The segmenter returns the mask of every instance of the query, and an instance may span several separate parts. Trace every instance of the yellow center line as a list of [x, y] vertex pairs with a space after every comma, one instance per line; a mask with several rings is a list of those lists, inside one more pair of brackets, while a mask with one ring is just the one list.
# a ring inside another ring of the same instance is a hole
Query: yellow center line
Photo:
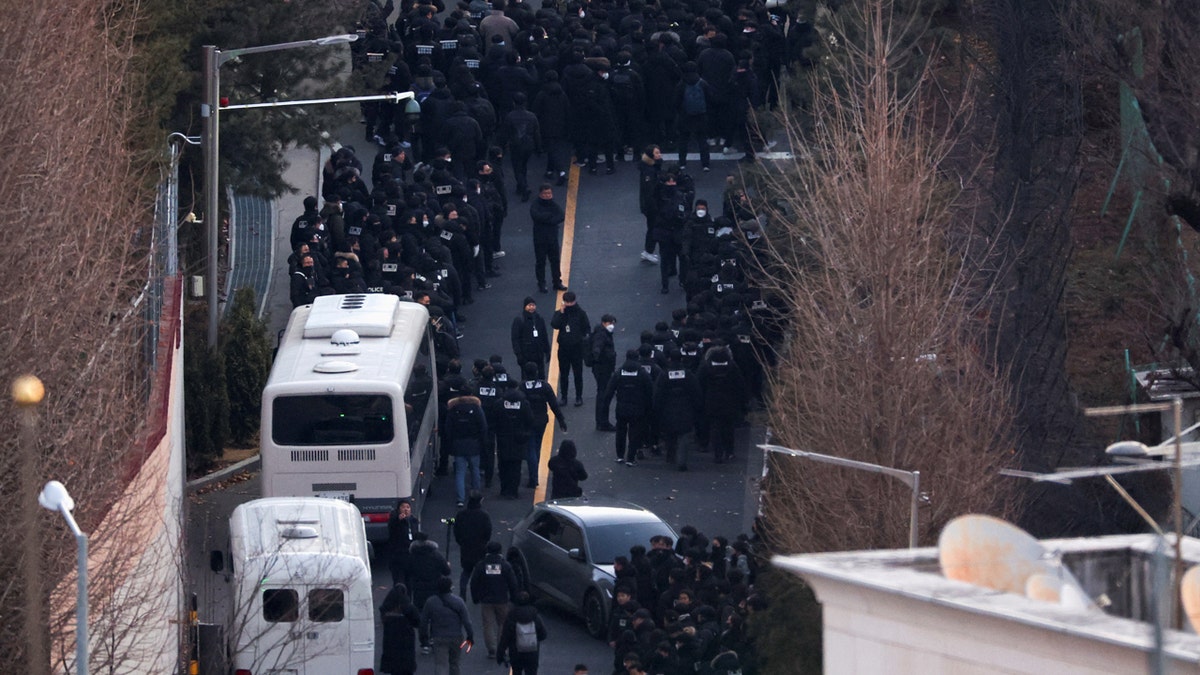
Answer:
[[[572, 161], [568, 180], [563, 234], [561, 248], [560, 264], [563, 285], [570, 286], [570, 273], [573, 247], [576, 206], [580, 173], [578, 166]], [[548, 480], [548, 461], [553, 453], [555, 429], [555, 419], [551, 417], [544, 432], [539, 461], [538, 476], [538, 487], [534, 490], [533, 503], [537, 504], [545, 500]], [[552, 355], [547, 374], [547, 379], [553, 388], [558, 379], [558, 366], [557, 359]], [[552, 354], [557, 341], [558, 330], [553, 330], [551, 336]], [[562, 307], [561, 292], [556, 292], [555, 310]], [[576, 420], [574, 424], [579, 425], [580, 421]], [[556, 391], [556, 397], [561, 394]]]

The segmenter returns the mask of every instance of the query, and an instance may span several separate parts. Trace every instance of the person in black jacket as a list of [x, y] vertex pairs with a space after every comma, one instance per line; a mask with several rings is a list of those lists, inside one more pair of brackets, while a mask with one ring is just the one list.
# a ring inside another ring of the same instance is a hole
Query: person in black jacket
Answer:
[[740, 371], [727, 347], [719, 346], [710, 349], [697, 373], [698, 383], [703, 403], [703, 414], [708, 430], [708, 444], [714, 455], [714, 462], [721, 463], [732, 458], [734, 446], [734, 430], [741, 420], [746, 410], [748, 401], [745, 383]]
[[550, 352], [550, 338], [544, 321], [536, 309], [536, 301], [531, 297], [525, 297], [522, 314], [513, 320], [511, 328], [511, 340], [513, 352], [516, 358], [517, 367], [522, 368], [527, 363], [534, 363], [537, 368], [537, 377], [544, 377], [546, 363]]
[[509, 604], [518, 594], [518, 582], [512, 567], [501, 554], [502, 546], [498, 541], [492, 541], [487, 544], [485, 556], [472, 568], [470, 579], [470, 593], [475, 604], [481, 605], [484, 640], [489, 658], [495, 658], [497, 650], [500, 629], [505, 623], [509, 610]]
[[[537, 675], [540, 643], [546, 639], [547, 633], [544, 625], [538, 614], [531, 597], [528, 592], [520, 592], [517, 597], [516, 606], [507, 616], [502, 631], [496, 655], [497, 663], [502, 665], [506, 662], [510, 663], [512, 675]], [[527, 645], [527, 640], [533, 643], [531, 647]], [[526, 632], [531, 630], [532, 635]]]
[[566, 291], [567, 287], [562, 282], [560, 259], [559, 228], [565, 220], [565, 213], [562, 207], [554, 200], [553, 187], [547, 183], [540, 185], [538, 198], [531, 203], [530, 216], [533, 223], [532, 227], [535, 258], [535, 275], [540, 293], [547, 293], [545, 266], [549, 265], [551, 277], [555, 291]]
[[519, 389], [513, 388], [503, 392], [496, 429], [498, 469], [501, 497], [515, 499], [519, 497], [520, 467], [528, 452], [528, 439], [532, 433], [534, 422], [531, 406]]
[[678, 349], [672, 346], [668, 351], [668, 368], [655, 382], [653, 398], [653, 406], [658, 419], [658, 429], [665, 446], [667, 462], [676, 462], [679, 471], [686, 471], [688, 458], [687, 441], [680, 445], [680, 437], [691, 431], [694, 427], [700, 395], [695, 376], [682, 366]]
[[461, 568], [459, 590], [462, 597], [466, 598], [469, 578], [475, 566], [485, 556], [487, 544], [491, 538], [493, 526], [490, 516], [482, 507], [483, 495], [478, 491], [471, 491], [466, 508], [460, 510], [455, 517], [453, 527], [454, 538], [459, 547]]
[[549, 460], [548, 467], [551, 473], [551, 486], [550, 499], [582, 497], [583, 491], [578, 482], [588, 479], [588, 475], [584, 466], [577, 458], [577, 448], [574, 442], [570, 440], [563, 440], [556, 455]]
[[[450, 574], [450, 564], [438, 549], [436, 542], [431, 541], [424, 532], [416, 534], [411, 546], [406, 575], [407, 584], [412, 594], [414, 606], [423, 607], [428, 598], [437, 593], [438, 580]], [[422, 640], [423, 652], [428, 646], [428, 640]]]
[[542, 441], [549, 418], [548, 409], [553, 412], [559, 427], [563, 432], [567, 432], [567, 423], [551, 386], [537, 375], [536, 366], [531, 363], [526, 363], [523, 369], [523, 379], [521, 390], [531, 407], [533, 418], [533, 426], [527, 444], [528, 488], [536, 488], [540, 482], [538, 474]]
[[396, 583], [388, 593], [380, 607], [383, 630], [380, 671], [392, 675], [412, 675], [416, 670], [415, 646], [416, 642], [414, 630], [420, 626], [420, 615], [410, 599], [407, 589], [402, 583]]
[[542, 147], [538, 116], [526, 109], [527, 98], [524, 92], [515, 92], [512, 97], [513, 109], [505, 115], [499, 130], [499, 144], [507, 146], [515, 179], [517, 193], [523, 202], [529, 201], [531, 193], [528, 187], [528, 163], [531, 156]]
[[562, 295], [563, 307], [552, 315], [551, 328], [558, 331], [557, 341], [558, 349], [560, 406], [567, 406], [569, 376], [573, 371], [576, 389], [575, 406], [583, 406], [583, 358], [591, 328], [587, 314], [577, 303], [575, 292], [568, 291]]
[[290, 284], [290, 298], [294, 308], [311, 304], [318, 293], [318, 280], [313, 256], [307, 252], [299, 257], [300, 265], [291, 273]]
[[388, 522], [389, 546], [390, 550], [389, 567], [394, 584], [398, 584], [406, 581], [406, 575], [410, 558], [410, 548], [420, 530], [420, 523], [417, 517], [413, 515], [411, 502], [405, 499], [399, 499], [390, 513]]
[[661, 149], [656, 145], [651, 145], [646, 147], [641, 156], [639, 166], [639, 207], [646, 220], [646, 230], [644, 240], [644, 246], [641, 256], [642, 260], [652, 263], [659, 263], [659, 258], [654, 252], [656, 241], [654, 237], [654, 230], [658, 209], [656, 197], [661, 169], [663, 163]]
[[607, 410], [609, 401], [616, 397], [616, 438], [615, 445], [618, 464], [622, 462], [631, 467], [636, 465], [636, 453], [643, 443], [646, 416], [650, 414], [653, 394], [651, 376], [641, 368], [638, 362], [636, 349], [627, 353], [625, 363], [610, 381], [603, 397], [603, 407]]
[[613, 334], [617, 320], [612, 314], [604, 314], [601, 319], [601, 323], [593, 328], [589, 341], [589, 350], [585, 355], [585, 362], [591, 367], [597, 386], [597, 397], [595, 415], [596, 431], [615, 431], [615, 427], [608, 420], [608, 405], [604, 398], [604, 394], [616, 366], [616, 354]]
[[543, 180], [556, 180], [556, 184], [560, 186], [565, 184], [570, 160], [570, 150], [569, 131], [567, 126], [570, 104], [567, 95], [558, 80], [558, 72], [551, 70], [545, 74], [545, 82], [534, 98], [532, 110], [538, 118], [544, 148], [547, 154], [547, 163]]
[[457, 504], [460, 508], [465, 504], [467, 487], [474, 491], [481, 489], [480, 459], [487, 437], [487, 423], [481, 403], [477, 397], [464, 394], [448, 400], [445, 427], [445, 440], [449, 447], [449, 452], [454, 458]]

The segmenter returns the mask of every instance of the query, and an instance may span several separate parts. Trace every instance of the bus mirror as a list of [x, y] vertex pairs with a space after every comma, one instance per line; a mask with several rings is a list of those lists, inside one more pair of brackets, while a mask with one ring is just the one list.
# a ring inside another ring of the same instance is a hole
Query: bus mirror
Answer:
[[224, 569], [224, 560], [222, 552], [218, 550], [210, 551], [210, 568], [213, 572], [218, 573], [222, 572]]
[[571, 548], [568, 552], [568, 556], [572, 559], [581, 562], [586, 562], [585, 558], [583, 554], [579, 548]]

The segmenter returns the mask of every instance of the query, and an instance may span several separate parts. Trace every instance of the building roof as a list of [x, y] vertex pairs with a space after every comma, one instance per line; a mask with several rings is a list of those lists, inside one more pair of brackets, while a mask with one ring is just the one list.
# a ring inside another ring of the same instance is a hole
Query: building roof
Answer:
[[[937, 548], [806, 554], [774, 557], [773, 564], [815, 582], [827, 580], [902, 596], [961, 611], [1144, 651], [1154, 649], [1152, 624], [1117, 614], [1122, 611], [1134, 616], [1145, 613], [1146, 588], [1135, 588], [1137, 581], [1149, 578], [1146, 567], [1156, 551], [1157, 536], [1146, 534], [1087, 538], [1042, 540], [1042, 545], [1062, 560], [1092, 598], [1105, 597], [1100, 604], [1113, 603], [1106, 611], [1073, 609], [946, 578], [941, 572]], [[1200, 637], [1188, 630], [1164, 630], [1164, 648], [1169, 657], [1193, 663], [1200, 663]], [[1200, 540], [1184, 537], [1183, 556], [1188, 566], [1200, 563]], [[1173, 547], [1165, 552], [1170, 559]]]

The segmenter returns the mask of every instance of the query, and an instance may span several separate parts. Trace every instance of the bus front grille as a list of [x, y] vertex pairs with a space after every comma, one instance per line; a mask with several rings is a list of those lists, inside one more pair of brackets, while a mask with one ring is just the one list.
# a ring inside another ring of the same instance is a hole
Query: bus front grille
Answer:
[[372, 448], [367, 449], [345, 449], [337, 451], [337, 457], [338, 461], [374, 461], [376, 458], [376, 450]]
[[320, 462], [329, 461], [329, 450], [291, 450], [290, 454], [292, 462]]

